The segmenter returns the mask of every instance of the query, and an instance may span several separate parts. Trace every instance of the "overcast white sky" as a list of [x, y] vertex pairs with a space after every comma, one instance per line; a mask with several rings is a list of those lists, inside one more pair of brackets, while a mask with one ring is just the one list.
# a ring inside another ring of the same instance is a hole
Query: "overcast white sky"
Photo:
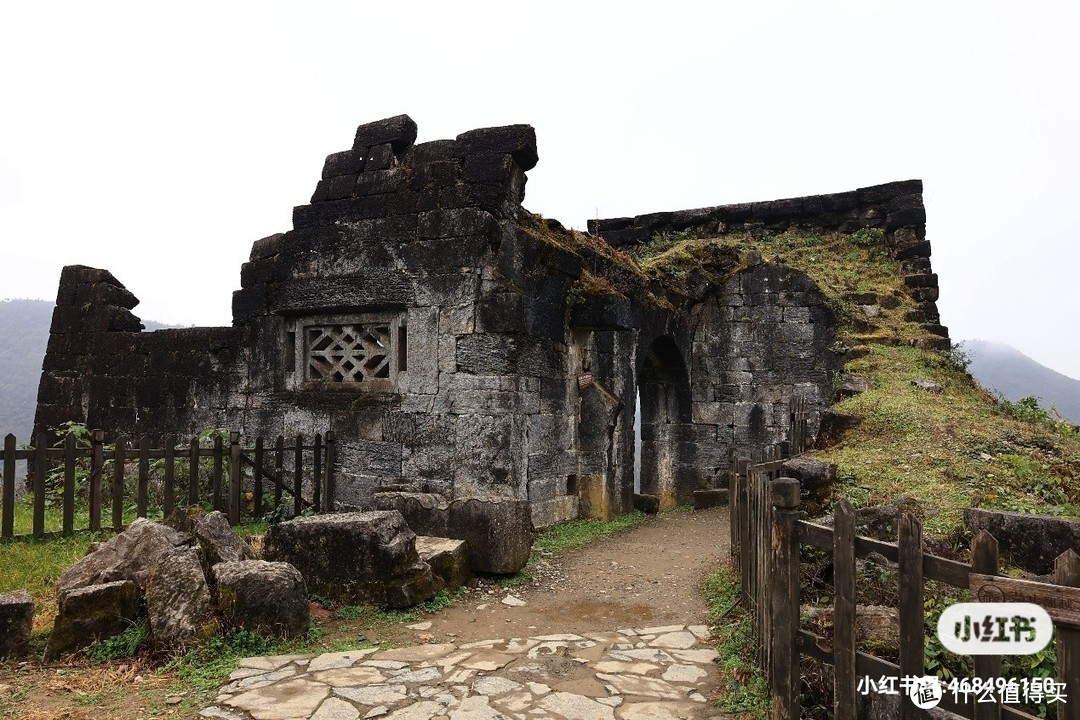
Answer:
[[1003, 340], [1052, 368], [1080, 378], [1075, 274], [1080, 266], [1080, 214], [1076, 213], [1080, 159], [1080, 4], [1073, 2], [693, 2], [631, 3], [543, 2], [261, 2], [7, 2], [0, 14], [0, 297], [54, 298], [61, 266], [76, 263], [108, 268], [143, 301], [135, 312], [144, 318], [183, 324], [230, 324], [230, 297], [254, 239], [290, 229], [291, 208], [308, 202], [327, 154], [350, 147], [356, 124], [406, 112], [419, 124], [419, 141], [448, 137], [476, 127], [529, 122], [537, 131], [541, 163], [529, 174], [526, 207], [583, 229], [587, 219], [821, 193], [916, 177], [923, 178], [934, 267], [941, 279], [940, 309], [953, 337]]

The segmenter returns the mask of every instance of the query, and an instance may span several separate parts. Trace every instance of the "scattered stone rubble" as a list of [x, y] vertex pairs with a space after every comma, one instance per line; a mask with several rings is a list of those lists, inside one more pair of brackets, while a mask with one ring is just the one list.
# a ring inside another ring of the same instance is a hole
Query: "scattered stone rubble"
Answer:
[[[154, 643], [164, 650], [179, 651], [228, 627], [284, 637], [304, 635], [309, 627], [308, 590], [345, 602], [404, 608], [433, 597], [440, 589], [462, 586], [471, 574], [470, 557], [486, 558], [481, 567], [511, 567], [522, 550], [526, 560], [533, 538], [527, 503], [500, 508], [497, 503], [451, 505], [449, 527], [469, 527], [465, 538], [417, 537], [395, 509], [296, 518], [271, 527], [263, 543], [263, 559], [253, 559], [249, 546], [233, 533], [223, 513], [182, 510], [172, 514], [165, 524], [138, 519], [116, 537], [92, 547], [89, 553], [61, 574], [58, 584], [58, 613], [45, 655], [50, 659], [84, 648], [95, 640], [115, 636], [146, 616]], [[27, 593], [0, 594], [0, 657], [24, 654], [29, 636], [32, 604]]]
[[[89, 553], [62, 573], [58, 581], [58, 614], [45, 652], [49, 659], [84, 648], [93, 641], [118, 635], [145, 616], [148, 620], [153, 641], [164, 650], [180, 651], [195, 641], [217, 634], [223, 619], [228, 627], [241, 627], [286, 636], [307, 630], [307, 601], [303, 580], [296, 568], [290, 568], [294, 582], [284, 593], [275, 582], [277, 574], [258, 574], [262, 564], [252, 560], [244, 542], [234, 535], [221, 512], [198, 513], [192, 518], [179, 513], [169, 520], [192, 531], [188, 532], [140, 518], [120, 534], [91, 548]], [[223, 593], [228, 602], [223, 602], [221, 565], [251, 566], [256, 572], [245, 573], [244, 593]], [[274, 598], [273, 610], [284, 619], [267, 619], [265, 603], [254, 598]], [[295, 619], [298, 606], [304, 609], [303, 623]]]

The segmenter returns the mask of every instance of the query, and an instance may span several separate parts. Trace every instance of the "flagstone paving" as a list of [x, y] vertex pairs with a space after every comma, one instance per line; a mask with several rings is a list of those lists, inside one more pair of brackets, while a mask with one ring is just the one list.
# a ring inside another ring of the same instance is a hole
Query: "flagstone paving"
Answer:
[[617, 631], [484, 640], [479, 642], [430, 644], [386, 650], [374, 648], [312, 656], [280, 656], [243, 659], [212, 705], [201, 711], [201, 717], [223, 720], [355, 720], [377, 718], [391, 720], [650, 720], [704, 720], [728, 718], [706, 698], [716, 681], [715, 651], [702, 642], [709, 637], [704, 625], [671, 625], [659, 627], [622, 628]]

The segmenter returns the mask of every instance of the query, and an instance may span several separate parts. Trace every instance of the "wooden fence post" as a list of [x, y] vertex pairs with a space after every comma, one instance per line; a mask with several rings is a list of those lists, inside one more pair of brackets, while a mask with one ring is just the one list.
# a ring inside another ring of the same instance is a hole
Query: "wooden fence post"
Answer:
[[199, 441], [197, 436], [193, 436], [190, 441], [189, 446], [189, 469], [187, 503], [188, 507], [199, 504], [199, 475], [200, 453]]
[[848, 500], [842, 499], [834, 508], [833, 560], [834, 580], [833, 662], [834, 666], [834, 717], [838, 720], [854, 720], [856, 716], [856, 646], [854, 630], [856, 619], [855, 512]]
[[738, 471], [736, 455], [733, 446], [728, 451], [729, 471], [729, 518], [730, 540], [729, 545], [730, 557], [735, 560], [737, 568], [739, 563], [740, 543], [740, 522], [741, 502], [739, 494], [740, 489], [738, 479]]
[[[900, 653], [899, 663], [901, 677], [921, 677], [925, 675], [924, 650], [923, 554], [921, 536], [921, 522], [913, 514], [905, 513], [900, 517], [898, 529]], [[901, 720], [922, 717], [922, 711], [915, 707], [909, 698], [901, 696]]]
[[242, 481], [239, 438], [241, 434], [237, 431], [231, 431], [229, 438], [230, 447], [229, 452], [229, 500], [228, 515], [230, 524], [234, 526], [239, 524], [240, 520]]
[[275, 442], [275, 473], [276, 477], [274, 498], [275, 508], [275, 512], [278, 512], [282, 502], [283, 489], [284, 485], [284, 439], [283, 435], [279, 435]]
[[114, 452], [114, 471], [111, 489], [112, 519], [113, 530], [120, 531], [123, 526], [123, 502], [126, 456], [126, 438], [122, 435], [116, 438]]
[[32, 532], [35, 537], [41, 537], [44, 532], [44, 527], [46, 492], [47, 450], [47, 434], [43, 432], [38, 434], [35, 445], [34, 461], [34, 478], [33, 482], [34, 496], [33, 519]]
[[750, 555], [749, 502], [750, 497], [749, 488], [749, 474], [750, 460], [741, 457], [737, 465], [737, 476], [739, 503], [739, 567], [743, 594], [748, 600], [751, 584], [750, 571], [751, 567], [749, 553]]
[[212, 509], [220, 511], [223, 507], [222, 492], [223, 468], [223, 440], [220, 434], [215, 434], [213, 445], [212, 497]]
[[2, 509], [2, 521], [0, 521], [0, 537], [7, 538], [13, 537], [16, 459], [15, 455], [17, 442], [13, 433], [5, 435], [4, 444], [3, 485], [1, 505]]
[[799, 655], [796, 644], [799, 622], [799, 555], [795, 524], [800, 498], [799, 481], [789, 478], [780, 478], [771, 482], [771, 503], [773, 511], [772, 537], [770, 559], [771, 568], [769, 585], [771, 624], [769, 681], [773, 699], [772, 720], [797, 720], [801, 711], [798, 702], [799, 682]]
[[174, 486], [175, 474], [175, 452], [176, 438], [173, 434], [165, 438], [164, 457], [163, 502], [163, 513], [165, 517], [169, 516], [173, 509], [175, 504]]
[[313, 507], [317, 513], [323, 512], [322, 501], [322, 435], [317, 433], [314, 438], [313, 457], [313, 469], [312, 492]]
[[76, 439], [73, 433], [68, 433], [64, 441], [64, 479], [62, 503], [63, 507], [62, 524], [62, 534], [66, 536], [72, 534], [74, 530], [75, 485], [76, 463]]
[[326, 466], [325, 470], [326, 476], [326, 496], [324, 500], [325, 508], [327, 512], [333, 512], [336, 501], [336, 455], [337, 453], [335, 433], [331, 430], [326, 433]]
[[137, 510], [136, 515], [140, 518], [146, 518], [148, 509], [149, 481], [149, 456], [150, 444], [149, 437], [145, 434], [140, 438], [139, 445], [139, 456], [137, 494]]
[[89, 519], [90, 531], [95, 532], [101, 531], [101, 505], [102, 497], [101, 488], [104, 471], [104, 432], [100, 428], [92, 431], [91, 442], [91, 468], [88, 489]]
[[263, 468], [264, 456], [263, 437], [256, 437], [254, 451], [254, 491], [253, 498], [254, 512], [257, 517], [261, 517], [263, 513]]
[[302, 486], [303, 476], [302, 472], [303, 462], [303, 435], [298, 433], [295, 439], [294, 452], [294, 481], [293, 485], [294, 503], [294, 516], [299, 517], [302, 513]]
[[[1080, 720], [1080, 628], [1058, 625], [1057, 653], [1058, 673], [1058, 681], [1065, 684], [1064, 696], [1067, 702], [1058, 705], [1058, 720]], [[1080, 556], [1070, 548], [1057, 557], [1054, 564], [1054, 584], [1072, 587], [1080, 587]]]
[[[997, 540], [984, 528], [973, 538], [971, 546], [971, 566], [973, 572], [989, 575], [997, 575], [999, 567], [999, 550]], [[1001, 656], [977, 655], [974, 658], [974, 677], [986, 679], [998, 678], [1001, 674]], [[974, 720], [1000, 720], [1002, 714], [1001, 705], [997, 700], [1001, 695], [992, 692], [989, 702], [974, 702]]]

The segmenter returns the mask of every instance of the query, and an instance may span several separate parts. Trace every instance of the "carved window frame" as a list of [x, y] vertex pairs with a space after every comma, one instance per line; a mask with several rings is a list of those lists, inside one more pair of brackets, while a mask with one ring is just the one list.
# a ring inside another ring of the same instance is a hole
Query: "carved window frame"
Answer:
[[397, 390], [407, 373], [407, 330], [406, 313], [399, 311], [312, 316], [296, 318], [286, 336], [286, 358], [287, 384], [293, 389], [341, 389], [383, 392]]

